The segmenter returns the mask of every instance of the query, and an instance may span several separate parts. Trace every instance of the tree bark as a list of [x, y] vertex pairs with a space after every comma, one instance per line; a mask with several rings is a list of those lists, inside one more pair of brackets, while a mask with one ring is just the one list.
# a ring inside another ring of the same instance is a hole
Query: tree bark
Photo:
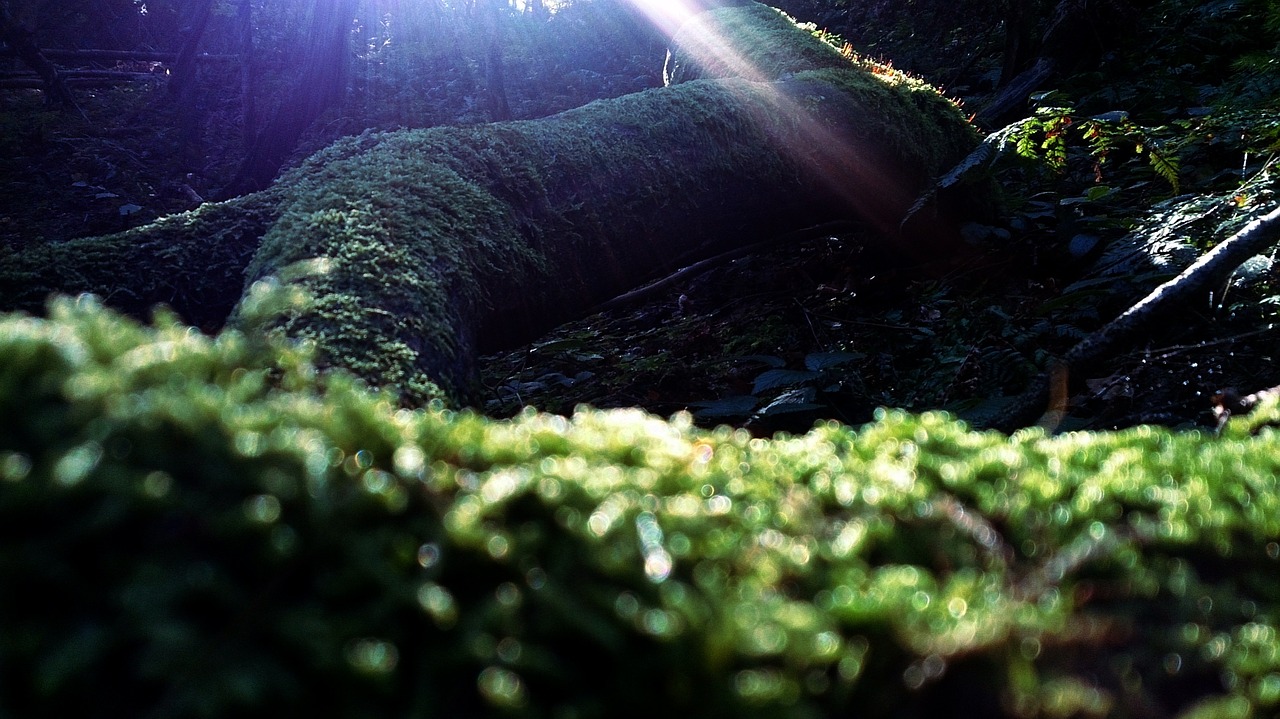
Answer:
[[246, 147], [251, 147], [257, 122], [256, 87], [256, 56], [253, 36], [252, 5], [251, 0], [241, 0], [238, 10], [239, 29], [241, 37], [240, 70], [241, 76], [241, 94], [242, 136]]
[[503, 61], [503, 28], [506, 0], [486, 0], [486, 4], [482, 11], [484, 16], [483, 25], [487, 35], [485, 62], [486, 86], [491, 122], [511, 120], [512, 116], [507, 97]]
[[309, 36], [310, 40], [303, 75], [290, 94], [277, 108], [272, 118], [258, 134], [248, 154], [231, 183], [218, 194], [223, 198], [233, 197], [263, 189], [272, 182], [306, 130], [326, 110], [340, 100], [345, 89], [351, 27], [356, 0], [319, 0], [315, 5]]
[[34, 41], [31, 32], [24, 28], [10, 12], [7, 5], [0, 3], [0, 39], [11, 46], [18, 57], [41, 78], [47, 101], [80, 112], [79, 108], [73, 97], [67, 88], [57, 67], [45, 57]]
[[[904, 79], [895, 83], [855, 65], [798, 72], [791, 62], [786, 79], [766, 82], [729, 78], [694, 81], [595, 103], [542, 120], [361, 135], [319, 152], [279, 180], [270, 190], [108, 238], [77, 241], [42, 255], [0, 257], [0, 307], [37, 305], [48, 291], [94, 291], [138, 311], [164, 300], [185, 316], [222, 307], [236, 300], [234, 258], [253, 254], [246, 271], [249, 282], [276, 276], [303, 287], [313, 299], [307, 309], [281, 319], [288, 334], [316, 342], [323, 363], [344, 367], [375, 385], [396, 388], [408, 404], [439, 397], [462, 404], [470, 397], [478, 353], [519, 344], [637, 285], [701, 258], [814, 223], [856, 217], [881, 230], [886, 241], [907, 251], [954, 234], [941, 214], [899, 233], [899, 222], [924, 185], [971, 150], [977, 138], [959, 110], [931, 89]], [[801, 53], [818, 51], [815, 39], [766, 7], [716, 11], [706, 30], [767, 26]], [[217, 257], [217, 277], [200, 276], [204, 294], [180, 291], [172, 279], [203, 272], [213, 246], [225, 242], [243, 249]], [[132, 251], [126, 265], [113, 264], [122, 246]], [[93, 266], [84, 266], [88, 248], [96, 248]]]
[[205, 164], [201, 114], [197, 97], [197, 66], [195, 60], [213, 8], [213, 0], [202, 0], [193, 11], [189, 22], [181, 31], [182, 40], [171, 69], [168, 91], [169, 98], [176, 104], [176, 126], [180, 142], [180, 154], [181, 164], [185, 170], [201, 170]]
[[213, 9], [213, 0], [202, 0], [194, 10], [190, 22], [181, 30], [181, 43], [175, 54], [175, 58], [171, 68], [170, 81], [168, 91], [171, 97], [183, 99], [184, 104], [190, 100], [196, 72], [195, 58]]
[[1005, 37], [1004, 55], [999, 85], [1003, 87], [1009, 84], [1029, 63], [1031, 51], [1031, 34], [1035, 19], [1030, 15], [1027, 0], [1006, 0], [1004, 17]]

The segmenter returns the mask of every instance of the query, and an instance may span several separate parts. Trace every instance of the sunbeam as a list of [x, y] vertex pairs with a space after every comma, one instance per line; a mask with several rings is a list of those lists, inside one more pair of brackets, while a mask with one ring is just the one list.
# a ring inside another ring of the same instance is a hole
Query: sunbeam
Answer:
[[697, 12], [688, 0], [631, 0], [632, 4], [639, 10], [657, 27], [668, 36], [672, 35]]
[[[796, 43], [790, 35], [796, 28], [787, 28], [787, 37], [773, 34], [788, 23], [763, 22], [744, 7], [740, 14], [707, 11], [707, 3], [694, 0], [631, 0], [656, 26], [673, 39], [664, 76], [667, 85], [694, 79], [735, 78], [768, 85], [764, 98], [768, 115], [790, 118], [797, 132], [788, 139], [774, 138], [779, 151], [820, 179], [832, 197], [886, 234], [895, 234], [914, 196], [911, 184], [883, 148], [871, 146], [850, 132], [816, 119], [807, 102], [833, 100], [810, 96], [806, 80], [777, 83], [807, 70], [834, 68], [856, 69], [857, 60], [817, 39], [809, 43]], [[901, 77], [876, 74], [877, 80], [890, 83], [903, 81]], [[749, 91], [759, 102], [759, 85]]]

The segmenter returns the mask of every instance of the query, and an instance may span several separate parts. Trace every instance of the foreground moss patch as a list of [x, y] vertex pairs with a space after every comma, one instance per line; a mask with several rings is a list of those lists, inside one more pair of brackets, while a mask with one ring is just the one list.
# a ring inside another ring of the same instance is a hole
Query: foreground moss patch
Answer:
[[[975, 433], [944, 415], [887, 412], [861, 430], [825, 423], [805, 435], [758, 439], [728, 429], [706, 432], [636, 411], [581, 411], [571, 418], [534, 414], [503, 422], [441, 410], [407, 411], [338, 374], [318, 375], [300, 350], [249, 331], [206, 337], [170, 320], [147, 329], [84, 300], [53, 305], [46, 320], [7, 315], [0, 329], [0, 524], [9, 550], [0, 561], [0, 681], [7, 710], [22, 716], [106, 715], [257, 716], [314, 712], [328, 716], [613, 716], [619, 709], [710, 716], [944, 715], [958, 707], [981, 716], [1101, 716], [1266, 715], [1280, 703], [1280, 579], [1280, 459], [1276, 435], [1260, 421], [1220, 438], [1148, 428], [1111, 434]], [[254, 293], [246, 316], [268, 316], [272, 294]]]

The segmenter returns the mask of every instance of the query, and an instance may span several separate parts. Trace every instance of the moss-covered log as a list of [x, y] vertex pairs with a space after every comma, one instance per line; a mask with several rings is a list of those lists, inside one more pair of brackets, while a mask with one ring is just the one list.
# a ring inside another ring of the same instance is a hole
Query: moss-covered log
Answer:
[[[249, 282], [286, 271], [316, 298], [312, 307], [283, 321], [290, 334], [317, 340], [323, 357], [381, 386], [395, 386], [413, 403], [432, 397], [466, 398], [476, 352], [529, 338], [674, 266], [763, 236], [836, 217], [858, 216], [898, 243], [943, 241], [950, 237], [941, 225], [922, 224], [903, 237], [897, 225], [922, 185], [970, 150], [975, 138], [960, 112], [930, 87], [880, 68], [853, 63], [767, 7], [752, 5], [711, 11], [697, 18], [697, 36], [718, 38], [714, 46], [736, 58], [703, 72], [717, 76], [593, 104], [545, 120], [364, 135], [334, 144], [279, 180], [265, 199], [241, 199], [256, 209], [253, 224], [265, 231], [248, 271]], [[93, 247], [91, 270], [63, 247], [50, 248], [36, 274], [25, 256], [0, 262], [0, 276], [37, 274], [40, 283], [16, 283], [26, 301], [43, 290], [94, 291], [110, 299], [124, 290], [133, 304], [179, 301], [179, 311], [188, 316], [201, 308], [197, 297], [171, 295], [159, 280], [139, 290], [134, 277], [167, 278], [205, 269], [206, 255], [199, 238], [220, 245], [229, 223], [242, 227], [236, 206], [221, 206], [114, 237], [66, 246], [74, 252]], [[133, 246], [125, 263], [103, 256], [99, 246]], [[228, 297], [220, 292], [209, 304], [223, 308]], [[707, 47], [692, 50], [708, 67]]]
[[244, 270], [258, 249], [261, 238], [280, 216], [280, 199], [274, 189], [222, 203], [210, 203], [192, 211], [158, 219], [151, 224], [113, 235], [18, 247], [0, 246], [0, 310], [40, 312], [51, 294], [95, 293], [111, 306], [138, 317], [148, 316], [156, 305], [166, 305], [178, 311], [188, 323], [214, 330], [224, 324], [244, 291]]

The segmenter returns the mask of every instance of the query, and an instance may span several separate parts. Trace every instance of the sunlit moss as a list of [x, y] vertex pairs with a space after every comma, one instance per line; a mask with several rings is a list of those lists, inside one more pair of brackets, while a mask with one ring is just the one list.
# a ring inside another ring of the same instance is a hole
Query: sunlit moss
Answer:
[[[1226, 431], [1221, 437], [1151, 428], [1096, 434], [976, 433], [942, 414], [887, 413], [861, 429], [823, 423], [806, 435], [761, 439], [637, 412], [581, 410], [569, 418], [528, 413], [504, 422], [438, 408], [410, 411], [341, 374], [318, 374], [302, 349], [269, 333], [194, 334], [169, 317], [150, 329], [120, 318], [91, 300], [61, 300], [42, 319], [0, 318], [0, 457], [0, 525], [23, 550], [0, 559], [0, 585], [25, 589], [0, 595], [0, 658], [15, 710], [40, 705], [75, 715], [79, 699], [128, 688], [141, 715], [168, 701], [182, 711], [264, 712], [309, 707], [331, 716], [407, 715], [416, 696], [485, 715], [565, 706], [583, 716], [605, 716], [618, 700], [654, 712], [795, 717], [887, 706], [929, 697], [945, 702], [951, 677], [1021, 713], [1127, 716], [1110, 685], [1161, 695], [1189, 676], [1212, 678], [1179, 706], [1192, 716], [1266, 714], [1280, 703], [1279, 462], [1274, 433]], [[177, 699], [168, 696], [171, 657], [200, 657], [203, 680]], [[235, 683], [261, 687], [243, 696], [223, 691]], [[681, 683], [699, 676], [700, 692]]]
[[794, 21], [783, 13], [765, 5], [754, 4], [700, 13], [684, 24], [674, 38], [664, 73], [667, 84], [674, 84], [702, 78], [744, 77], [755, 80], [771, 81], [793, 73], [830, 67], [847, 67], [851, 64], [836, 48], [809, 34], [797, 33]]

